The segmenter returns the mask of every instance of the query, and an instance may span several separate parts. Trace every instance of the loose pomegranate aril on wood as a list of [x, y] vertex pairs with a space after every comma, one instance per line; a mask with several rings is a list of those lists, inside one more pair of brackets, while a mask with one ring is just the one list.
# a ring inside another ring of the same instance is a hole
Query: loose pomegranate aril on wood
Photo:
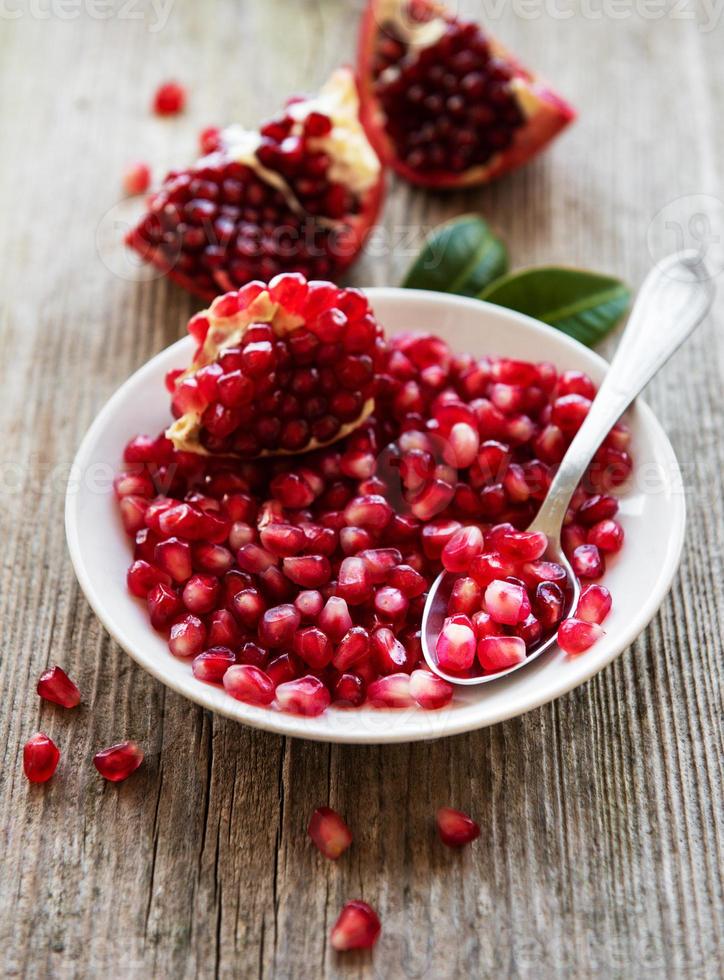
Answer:
[[54, 742], [45, 733], [37, 733], [26, 742], [23, 749], [23, 766], [25, 775], [30, 782], [39, 783], [48, 781], [54, 774], [60, 758], [60, 753]]
[[377, 942], [381, 929], [379, 918], [373, 908], [363, 901], [354, 900], [346, 903], [341, 912], [332, 930], [330, 939], [332, 947], [339, 952], [356, 949], [370, 948]]
[[349, 828], [341, 816], [329, 807], [323, 806], [315, 809], [308, 826], [308, 835], [321, 853], [330, 860], [337, 860], [350, 846], [352, 842], [352, 835]]
[[442, 842], [449, 847], [462, 847], [472, 842], [480, 836], [480, 827], [474, 820], [461, 811], [447, 807], [443, 807], [436, 813], [436, 823], [439, 836]]
[[172, 115], [180, 113], [184, 109], [186, 101], [186, 92], [183, 86], [174, 81], [168, 81], [159, 86], [154, 95], [153, 100], [153, 111], [159, 115]]
[[144, 754], [141, 748], [134, 741], [126, 741], [97, 752], [93, 759], [94, 765], [102, 777], [111, 782], [120, 782], [129, 777], [143, 762]]
[[63, 670], [57, 665], [45, 671], [39, 679], [37, 686], [37, 693], [44, 699], [66, 708], [76, 707], [80, 702], [81, 697], [79, 689]]

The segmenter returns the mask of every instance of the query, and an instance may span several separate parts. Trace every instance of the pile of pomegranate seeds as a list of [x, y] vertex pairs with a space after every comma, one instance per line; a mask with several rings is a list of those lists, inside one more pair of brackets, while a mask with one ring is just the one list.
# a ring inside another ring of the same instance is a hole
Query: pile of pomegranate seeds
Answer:
[[174, 115], [182, 112], [185, 107], [187, 95], [185, 88], [176, 81], [169, 81], [160, 85], [154, 95], [152, 105], [153, 111], [158, 115]]
[[[324, 449], [294, 456], [246, 460], [205, 456], [176, 449], [166, 437], [137, 436], [125, 449], [126, 471], [115, 480], [122, 520], [135, 548], [127, 579], [130, 591], [147, 603], [152, 626], [167, 637], [171, 654], [187, 660], [200, 681], [223, 684], [228, 693], [250, 704], [315, 716], [330, 706], [440, 709], [452, 700], [452, 686], [429, 671], [421, 653], [420, 624], [426, 593], [443, 565], [462, 573], [451, 600], [455, 605], [445, 635], [452, 663], [464, 671], [474, 659], [486, 670], [497, 670], [521, 658], [538, 637], [559, 627], [562, 647], [578, 653], [597, 636], [611, 597], [601, 588], [585, 591], [575, 618], [561, 625], [560, 570], [540, 558], [542, 541], [521, 531], [530, 525], [558, 464], [590, 407], [596, 389], [587, 375], [571, 370], [559, 375], [552, 365], [453, 353], [445, 342], [433, 336], [408, 334], [391, 339], [375, 375], [375, 413], [343, 439]], [[573, 498], [565, 523], [563, 545], [579, 576], [590, 581], [604, 574], [606, 557], [620, 549], [624, 534], [615, 519], [618, 504], [610, 491], [623, 483], [631, 471], [628, 428], [618, 423], [610, 433]]]
[[[385, 365], [386, 349], [380, 329], [363, 294], [355, 289], [340, 289], [329, 282], [308, 281], [297, 272], [278, 276], [268, 285], [255, 281], [212, 302], [210, 309], [192, 318], [188, 329], [200, 346], [190, 370], [180, 375], [172, 371], [167, 383], [172, 393], [172, 410], [178, 421], [169, 434], [180, 448], [252, 458], [261, 454], [293, 452], [329, 443], [345, 434], [372, 410], [375, 377]], [[273, 542], [274, 529], [270, 526], [268, 548], [285, 557], [285, 572], [294, 580], [293, 568], [298, 567], [305, 582], [310, 577], [302, 570], [311, 563], [297, 557], [304, 536], [301, 530], [294, 528], [291, 536], [280, 530]], [[328, 578], [321, 569], [311, 585], [323, 584]]]

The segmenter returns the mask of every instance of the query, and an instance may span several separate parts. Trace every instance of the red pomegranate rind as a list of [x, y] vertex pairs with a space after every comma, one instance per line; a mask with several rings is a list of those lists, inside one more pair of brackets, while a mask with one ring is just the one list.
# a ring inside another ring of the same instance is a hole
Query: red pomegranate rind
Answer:
[[284, 271], [300, 271], [312, 280], [337, 276], [354, 261], [376, 219], [384, 192], [382, 168], [359, 120], [359, 101], [356, 83], [350, 69], [338, 69], [316, 96], [291, 100], [284, 111], [254, 132], [233, 125], [221, 131], [216, 139], [204, 142], [212, 150], [187, 169], [172, 171], [148, 203], [148, 209], [126, 238], [126, 244], [182, 287], [207, 300], [258, 278], [267, 280]]
[[526, 162], [545, 147], [576, 116], [573, 108], [517, 61], [492, 37], [475, 24], [461, 21], [433, 0], [370, 0], [362, 21], [358, 54], [363, 123], [380, 157], [408, 180], [427, 187], [463, 187], [488, 182]]
[[352, 835], [349, 828], [341, 816], [329, 807], [323, 806], [316, 809], [311, 817], [308, 829], [309, 836], [315, 845], [323, 855], [331, 860], [337, 860], [350, 846], [352, 842]]
[[258, 281], [215, 299], [210, 308], [192, 318], [188, 330], [200, 344], [189, 369], [173, 379], [172, 410], [177, 419], [166, 434], [177, 450], [205, 454], [247, 457], [293, 454], [331, 444], [352, 432], [374, 411], [375, 377], [386, 363], [386, 347], [380, 329], [363, 294], [322, 281], [308, 281], [298, 273], [276, 276], [268, 286]]

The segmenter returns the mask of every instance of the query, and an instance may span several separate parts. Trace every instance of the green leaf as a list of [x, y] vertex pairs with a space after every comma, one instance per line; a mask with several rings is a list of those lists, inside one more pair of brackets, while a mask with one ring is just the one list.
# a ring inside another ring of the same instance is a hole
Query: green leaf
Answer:
[[434, 230], [404, 279], [403, 287], [447, 292], [470, 296], [476, 296], [491, 282], [504, 274], [509, 266], [506, 247], [491, 231], [486, 222], [476, 214], [468, 214], [445, 223]]
[[526, 314], [553, 326], [587, 346], [595, 345], [614, 328], [629, 307], [631, 296], [630, 288], [615, 278], [573, 268], [557, 267], [541, 267], [510, 274], [499, 279], [478, 294], [480, 299]]

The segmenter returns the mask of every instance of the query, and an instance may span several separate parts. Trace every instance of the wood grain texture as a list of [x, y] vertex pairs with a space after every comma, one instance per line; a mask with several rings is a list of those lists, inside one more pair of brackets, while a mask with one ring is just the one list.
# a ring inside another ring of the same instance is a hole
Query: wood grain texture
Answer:
[[[175, 2], [161, 30], [151, 4], [115, 5], [111, 19], [49, 17], [41, 19], [21, 3], [17, 20], [0, 15], [0, 343], [3, 354], [0, 408], [0, 690], [0, 831], [0, 956], [5, 977], [111, 977], [420, 978], [715, 978], [722, 968], [722, 673], [724, 470], [722, 294], [716, 314], [652, 385], [649, 399], [670, 435], [685, 471], [690, 519], [683, 561], [670, 598], [634, 646], [591, 682], [552, 704], [494, 728], [428, 745], [343, 747], [284, 740], [211, 716], [146, 676], [103, 632], [75, 583], [63, 537], [63, 495], [66, 473], [83, 433], [109, 394], [141, 363], [179, 336], [195, 302], [163, 281], [134, 282], [117, 242], [128, 211], [117, 206], [121, 166], [138, 155], [169, 165], [190, 157], [201, 126], [233, 118], [252, 123], [293, 90], [315, 87], [341, 58], [351, 58], [358, 4], [352, 0], [212, 0]], [[567, 261], [618, 274], [638, 285], [655, 256], [677, 245], [656, 215], [666, 207], [691, 212], [695, 195], [723, 196], [724, 26], [704, 32], [693, 19], [592, 16], [524, 17], [506, 3], [492, 25], [511, 47], [550, 76], [580, 106], [581, 120], [545, 158], [486, 190], [435, 197], [393, 181], [382, 228], [353, 275], [358, 284], [397, 283], [425, 229], [462, 210], [479, 210], [506, 236], [516, 265]], [[378, 907], [385, 928], [375, 955], [334, 956], [327, 933], [344, 899], [362, 896]], [[311, 808], [323, 801], [354, 818], [355, 846], [340, 864], [328, 864], [304, 842]], [[458, 856], [444, 851], [431, 834], [431, 813], [448, 802], [475, 813], [485, 831], [479, 843]], [[99, 780], [89, 762], [94, 751], [122, 737], [138, 738], [148, 761], [132, 780], [115, 788]], [[40, 727], [63, 747], [62, 769], [47, 787], [29, 787], [21, 771], [22, 743]], [[79, 680], [86, 704], [71, 716], [38, 701], [33, 688], [43, 667], [58, 660]], [[158, 122], [146, 108], [156, 82], [177, 75], [191, 87], [190, 111], [178, 121]]]

